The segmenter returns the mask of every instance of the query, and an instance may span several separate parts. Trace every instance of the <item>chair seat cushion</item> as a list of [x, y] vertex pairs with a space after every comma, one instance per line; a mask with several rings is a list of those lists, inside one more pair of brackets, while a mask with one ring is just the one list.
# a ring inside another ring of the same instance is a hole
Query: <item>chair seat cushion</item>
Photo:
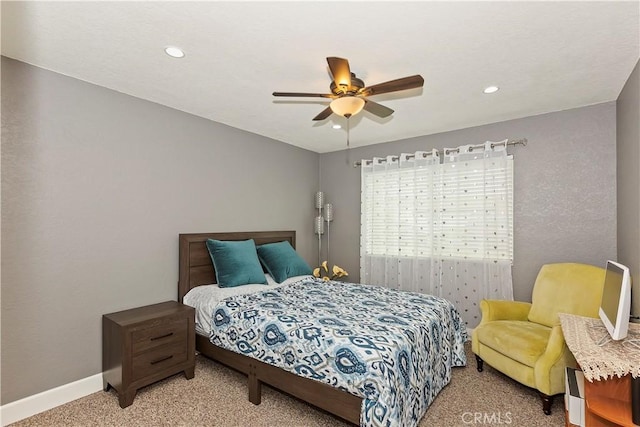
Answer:
[[526, 321], [504, 320], [499, 321], [494, 321], [478, 326], [476, 329], [478, 340], [481, 344], [491, 348], [509, 358], [530, 367], [534, 367], [536, 362], [545, 351], [549, 338], [551, 332], [551, 328], [539, 324]]

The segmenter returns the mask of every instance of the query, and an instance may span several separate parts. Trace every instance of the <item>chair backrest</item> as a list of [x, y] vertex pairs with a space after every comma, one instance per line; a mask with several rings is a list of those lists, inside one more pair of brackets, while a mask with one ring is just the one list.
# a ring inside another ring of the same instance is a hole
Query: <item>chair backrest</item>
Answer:
[[590, 265], [574, 263], [544, 264], [540, 270], [533, 288], [532, 297], [532, 306], [528, 317], [529, 321], [551, 327], [560, 323], [558, 313], [568, 313], [588, 317], [599, 317], [598, 312], [601, 302], [605, 272], [603, 268]]

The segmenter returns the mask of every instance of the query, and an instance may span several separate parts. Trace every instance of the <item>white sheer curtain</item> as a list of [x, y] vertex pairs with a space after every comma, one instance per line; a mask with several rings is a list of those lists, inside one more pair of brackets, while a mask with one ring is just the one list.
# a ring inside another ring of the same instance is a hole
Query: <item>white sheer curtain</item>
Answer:
[[370, 164], [362, 163], [361, 210], [361, 282], [380, 285], [398, 289], [427, 293], [433, 293], [429, 279], [431, 272], [430, 256], [433, 232], [433, 224], [430, 219], [434, 204], [432, 194], [440, 169], [438, 153], [435, 149], [432, 153], [417, 152], [413, 155], [404, 153], [399, 156], [389, 156], [384, 159], [375, 157]]
[[506, 141], [498, 143], [487, 142], [480, 150], [469, 145], [444, 150], [442, 163], [437, 151], [392, 156], [362, 162], [361, 229], [361, 282], [444, 297], [454, 302], [469, 327], [476, 326], [480, 319], [479, 301], [484, 298], [513, 299], [511, 272], [512, 250], [512, 210], [513, 177], [512, 160], [507, 156]]

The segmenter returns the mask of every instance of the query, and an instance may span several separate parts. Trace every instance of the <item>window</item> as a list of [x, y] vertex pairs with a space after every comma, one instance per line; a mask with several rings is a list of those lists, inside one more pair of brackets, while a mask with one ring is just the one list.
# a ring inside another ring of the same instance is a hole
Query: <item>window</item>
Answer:
[[378, 168], [373, 167], [362, 173], [361, 217], [362, 249], [366, 256], [483, 259], [513, 260], [513, 156], [506, 156], [502, 159], [480, 157], [475, 159], [458, 159], [454, 162], [436, 163], [404, 166], [397, 163]]

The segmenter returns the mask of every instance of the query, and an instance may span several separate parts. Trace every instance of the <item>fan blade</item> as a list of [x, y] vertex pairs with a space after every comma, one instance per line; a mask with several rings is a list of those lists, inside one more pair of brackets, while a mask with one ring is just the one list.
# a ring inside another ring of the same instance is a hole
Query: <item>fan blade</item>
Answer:
[[369, 96], [398, 91], [415, 88], [422, 87], [424, 83], [424, 79], [419, 75], [411, 76], [390, 81], [363, 88], [360, 93], [365, 96]]
[[273, 92], [273, 96], [286, 97], [316, 97], [329, 98], [333, 98], [336, 96], [332, 94], [305, 93], [281, 92]]
[[363, 109], [379, 117], [384, 118], [390, 116], [394, 111], [394, 110], [382, 105], [369, 100], [365, 98], [365, 104]]
[[323, 120], [330, 116], [333, 112], [330, 107], [328, 107], [320, 113], [315, 117], [311, 120], [315, 121], [318, 121]]
[[340, 58], [336, 57], [327, 57], [327, 61], [336, 86], [338, 87], [342, 87], [346, 86], [345, 91], [348, 91], [351, 86], [351, 74], [349, 64], [347, 59]]

